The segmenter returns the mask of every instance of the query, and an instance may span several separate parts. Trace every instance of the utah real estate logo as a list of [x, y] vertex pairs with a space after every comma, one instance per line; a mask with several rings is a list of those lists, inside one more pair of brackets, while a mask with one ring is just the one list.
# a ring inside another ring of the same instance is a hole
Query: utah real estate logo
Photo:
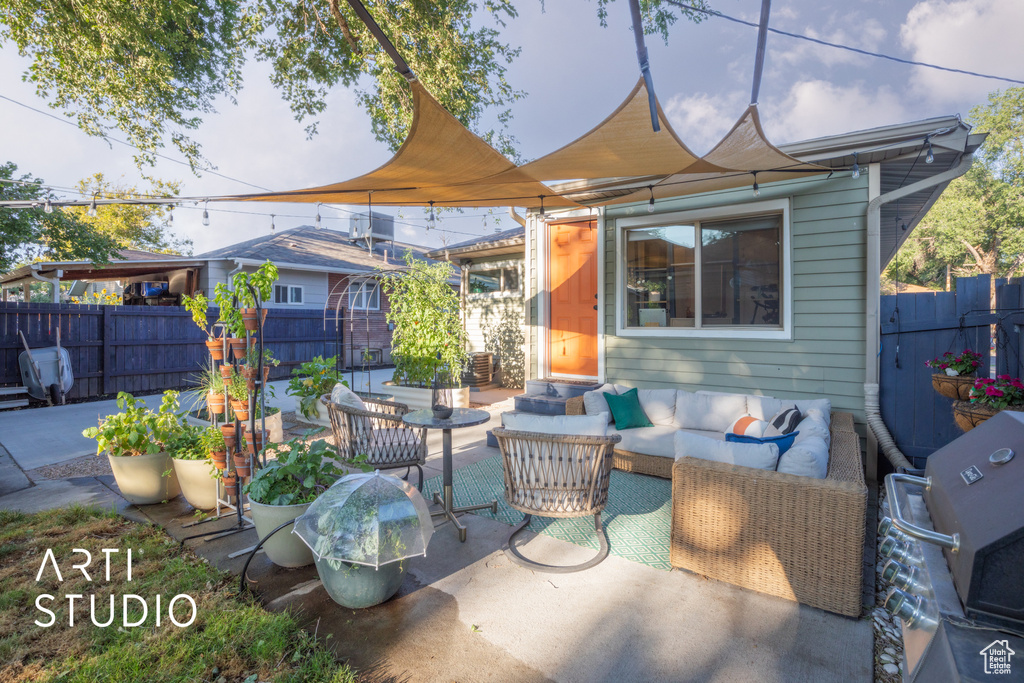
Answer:
[[1016, 653], [1010, 648], [1007, 640], [995, 640], [978, 653], [984, 658], [984, 674], [1009, 675], [1011, 672], [1011, 657]]

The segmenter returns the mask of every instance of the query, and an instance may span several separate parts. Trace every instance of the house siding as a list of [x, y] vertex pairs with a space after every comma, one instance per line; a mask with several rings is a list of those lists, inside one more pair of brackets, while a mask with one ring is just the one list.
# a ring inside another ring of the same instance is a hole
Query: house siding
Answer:
[[[651, 388], [676, 388], [764, 394], [785, 398], [830, 398], [835, 409], [852, 412], [859, 423], [864, 421], [866, 211], [868, 199], [867, 173], [860, 178], [802, 179], [763, 186], [756, 201], [748, 188], [659, 202], [658, 213], [740, 205], [768, 199], [789, 198], [792, 306], [791, 340], [765, 340], [722, 338], [616, 336], [616, 232], [618, 220], [646, 215], [647, 204], [609, 208], [605, 218], [603, 287], [604, 379], [608, 382]], [[536, 222], [531, 220], [530, 258], [536, 262]], [[535, 269], [530, 282], [533, 292], [541, 292], [542, 275]], [[531, 340], [539, 336], [539, 321], [531, 317]], [[536, 374], [538, 358], [533, 352], [530, 368]]]
[[[279, 268], [279, 278], [275, 284], [299, 286], [303, 287], [303, 304], [275, 304], [272, 299], [263, 304], [268, 308], [323, 308], [327, 298], [327, 275], [322, 272], [283, 268]], [[236, 267], [234, 260], [211, 260], [202, 271], [200, 278], [200, 287], [207, 296], [212, 298], [216, 285], [220, 283], [229, 284], [229, 275]], [[253, 266], [244, 266], [244, 272], [251, 273], [257, 269]]]

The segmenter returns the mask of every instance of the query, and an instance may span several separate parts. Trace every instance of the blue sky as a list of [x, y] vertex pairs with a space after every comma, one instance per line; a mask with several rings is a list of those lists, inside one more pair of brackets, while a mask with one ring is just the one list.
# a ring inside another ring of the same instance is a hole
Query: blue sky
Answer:
[[[759, 105], [768, 139], [780, 143], [951, 114], [967, 115], [971, 106], [985, 102], [987, 93], [1008, 84], [898, 64], [770, 34]], [[607, 28], [599, 27], [595, 3], [582, 0], [525, 0], [516, 3], [521, 15], [504, 31], [506, 41], [523, 49], [507, 75], [512, 86], [529, 94], [514, 106], [512, 128], [525, 158], [535, 158], [562, 146], [598, 123], [623, 100], [639, 76], [626, 1], [611, 4]], [[770, 24], [775, 28], [904, 58], [1024, 80], [1024, 43], [1017, 35], [1024, 24], [1024, 3], [1019, 0], [774, 0]], [[267, 79], [266, 66], [253, 62], [246, 67], [245, 86], [235, 106], [225, 101], [194, 136], [221, 173], [278, 191], [345, 180], [375, 168], [391, 157], [386, 147], [373, 139], [368, 118], [355, 104], [353, 93], [340, 87], [332, 93], [317, 136], [310, 141]], [[657, 36], [647, 37], [656, 92], [677, 133], [696, 153], [707, 151], [740, 115], [749, 101], [756, 30], [711, 17], [700, 25], [679, 21], [666, 44]], [[58, 187], [68, 187], [97, 171], [132, 184], [140, 181], [128, 148], [90, 138], [76, 129], [0, 99], [0, 158]], [[197, 253], [269, 232], [271, 212], [278, 230], [313, 222], [314, 206], [217, 204], [210, 207], [211, 226], [201, 226], [202, 205], [176, 209], [173, 232], [193, 239]], [[182, 196], [205, 196], [244, 193], [250, 188], [215, 176], [193, 177], [186, 167], [161, 161], [152, 175], [182, 181]], [[8, 44], [0, 52], [0, 94], [44, 110], [47, 106], [20, 77], [26, 64]], [[453, 243], [495, 230], [493, 216], [483, 225], [485, 211], [468, 209], [463, 216], [447, 216], [439, 224]], [[424, 214], [419, 208], [402, 209], [397, 238], [438, 246], [444, 233], [424, 231]], [[759, 0], [712, 0], [712, 6], [721, 12], [756, 22], [761, 8]], [[324, 227], [347, 230], [347, 213], [323, 209]], [[504, 229], [515, 225], [505, 216], [499, 226]], [[228, 211], [257, 211], [256, 216]]]

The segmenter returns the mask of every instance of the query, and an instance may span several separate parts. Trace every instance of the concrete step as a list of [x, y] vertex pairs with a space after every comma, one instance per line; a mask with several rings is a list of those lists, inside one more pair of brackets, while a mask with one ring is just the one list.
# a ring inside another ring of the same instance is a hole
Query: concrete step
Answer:
[[0, 401], [0, 410], [28, 406], [29, 402], [28, 398], [24, 398], [18, 399], [4, 401]]
[[21, 394], [27, 393], [27, 388], [24, 386], [13, 386], [9, 387], [0, 387], [0, 396], [15, 396]]
[[515, 408], [518, 411], [536, 414], [553, 415], [565, 415], [565, 405], [567, 398], [558, 396], [542, 396], [526, 394], [514, 396]]
[[599, 387], [599, 383], [575, 383], [562, 382], [556, 379], [543, 379], [539, 380], [526, 380], [526, 395], [531, 396], [571, 398], [582, 395]]

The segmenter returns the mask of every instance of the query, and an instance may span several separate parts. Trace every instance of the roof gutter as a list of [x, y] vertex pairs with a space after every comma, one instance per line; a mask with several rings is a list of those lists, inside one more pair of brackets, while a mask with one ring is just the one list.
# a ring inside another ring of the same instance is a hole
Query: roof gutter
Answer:
[[[867, 210], [866, 294], [866, 321], [865, 396], [877, 397], [879, 380], [880, 328], [879, 320], [881, 259], [880, 237], [881, 211], [882, 206], [910, 195], [951, 181], [964, 175], [973, 164], [973, 153], [965, 153], [956, 166], [941, 173], [884, 194], [880, 194], [880, 164], [872, 164], [869, 177], [869, 193], [870, 199]], [[909, 467], [910, 463], [897, 447], [880, 416], [877, 398], [865, 407], [867, 420], [877, 444], [870, 439], [867, 466], [867, 477], [873, 481], [877, 479], [877, 445], [881, 445], [886, 457], [897, 467]]]
[[51, 294], [51, 299], [52, 303], [60, 303], [60, 279], [63, 273], [62, 269], [54, 271], [57, 277], [51, 278], [44, 277], [40, 273], [41, 268], [39, 264], [31, 264], [30, 274], [33, 279], [52, 285]]

